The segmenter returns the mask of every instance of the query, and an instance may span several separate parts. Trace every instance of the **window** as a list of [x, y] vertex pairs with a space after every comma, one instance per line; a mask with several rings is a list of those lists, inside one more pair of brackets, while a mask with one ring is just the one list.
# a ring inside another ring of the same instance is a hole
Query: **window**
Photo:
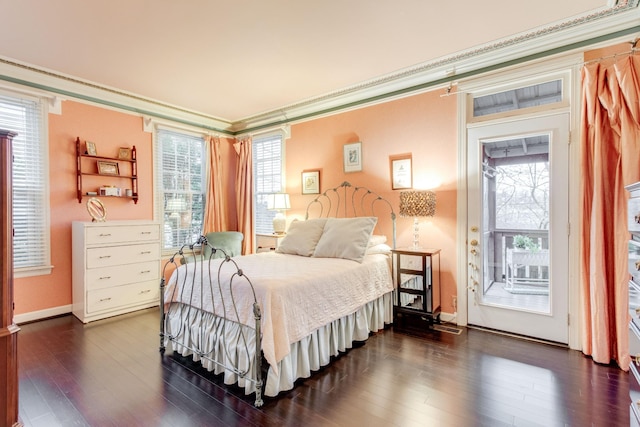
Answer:
[[255, 215], [255, 229], [256, 233], [267, 233], [269, 234], [273, 232], [273, 222], [276, 212], [267, 209], [267, 194], [283, 192], [283, 138], [281, 133], [254, 138], [252, 147], [253, 155], [254, 179]]
[[14, 271], [15, 277], [49, 274], [51, 270], [50, 259], [50, 248], [48, 180], [48, 147], [44, 129], [46, 129], [44, 107], [39, 99], [0, 93], [0, 128], [13, 131], [18, 134], [13, 140], [13, 211], [14, 245]]
[[475, 97], [473, 99], [473, 117], [477, 117], [511, 111], [552, 104], [561, 102], [563, 98], [562, 85], [562, 79], [551, 81], [518, 88], [498, 93]]
[[156, 195], [158, 217], [163, 219], [163, 249], [168, 252], [176, 250], [183, 245], [194, 242], [202, 233], [206, 190], [205, 179], [206, 171], [204, 137], [165, 129], [158, 129], [156, 137], [156, 187], [160, 193]]

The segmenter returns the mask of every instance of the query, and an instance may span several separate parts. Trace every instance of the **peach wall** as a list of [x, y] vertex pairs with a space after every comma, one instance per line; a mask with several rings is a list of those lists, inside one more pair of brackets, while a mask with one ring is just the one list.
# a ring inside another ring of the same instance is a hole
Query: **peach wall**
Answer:
[[[413, 177], [415, 189], [433, 188], [437, 197], [437, 211], [434, 218], [420, 222], [421, 246], [441, 248], [442, 308], [444, 312], [454, 313], [451, 295], [456, 295], [456, 258], [457, 106], [454, 97], [441, 98], [437, 92], [431, 92], [310, 121], [291, 126], [291, 138], [286, 141], [286, 189], [291, 198], [292, 209], [287, 212], [288, 219], [303, 217], [306, 205], [314, 196], [301, 194], [301, 171], [311, 169], [321, 169], [321, 191], [334, 187], [346, 180], [355, 185], [367, 186], [391, 201], [397, 213], [399, 204], [399, 191], [391, 191], [389, 155], [411, 153], [413, 160]], [[342, 159], [343, 144], [362, 141], [363, 172], [343, 173]], [[409, 246], [413, 238], [412, 218], [397, 218], [397, 246]]]
[[[64, 101], [61, 115], [50, 114], [49, 119], [50, 195], [51, 249], [52, 273], [47, 275], [15, 279], [15, 315], [71, 304], [71, 222], [77, 220], [86, 221], [90, 219], [85, 207], [85, 199], [79, 204], [76, 195], [76, 167], [75, 144], [76, 137], [96, 142], [98, 154], [116, 157], [118, 148], [136, 146], [138, 161], [139, 200], [137, 204], [127, 199], [101, 198], [106, 207], [108, 219], [151, 219], [153, 215], [152, 133], [143, 132], [142, 118], [72, 101]], [[105, 179], [105, 184], [112, 182]]]

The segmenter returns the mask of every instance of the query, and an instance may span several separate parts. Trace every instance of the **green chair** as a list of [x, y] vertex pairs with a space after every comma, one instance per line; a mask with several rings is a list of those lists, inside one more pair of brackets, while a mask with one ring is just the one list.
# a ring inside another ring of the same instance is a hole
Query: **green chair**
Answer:
[[[241, 255], [242, 249], [243, 234], [241, 232], [233, 231], [227, 231], [223, 232], [212, 232], [204, 234], [209, 244], [205, 245], [202, 254], [204, 260], [209, 259], [212, 252], [212, 247], [216, 249], [221, 249], [231, 257]], [[192, 261], [194, 256], [186, 255], [181, 260], [182, 264]], [[216, 251], [212, 258], [222, 258], [226, 255], [221, 251]]]

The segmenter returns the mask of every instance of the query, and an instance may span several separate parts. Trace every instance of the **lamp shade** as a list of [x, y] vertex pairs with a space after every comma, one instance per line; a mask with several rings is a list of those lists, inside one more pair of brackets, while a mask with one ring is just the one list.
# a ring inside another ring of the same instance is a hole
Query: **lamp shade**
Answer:
[[285, 210], [290, 209], [290, 201], [288, 193], [275, 193], [268, 196], [267, 201], [267, 208], [270, 210]]
[[427, 217], [435, 215], [436, 205], [436, 194], [432, 191], [402, 191], [400, 194], [400, 200], [399, 215], [405, 217]]

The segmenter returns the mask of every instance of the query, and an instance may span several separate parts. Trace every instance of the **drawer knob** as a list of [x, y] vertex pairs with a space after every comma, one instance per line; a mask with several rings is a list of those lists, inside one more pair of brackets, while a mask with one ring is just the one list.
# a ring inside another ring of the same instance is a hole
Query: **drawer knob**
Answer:
[[98, 236], [104, 237], [108, 237], [112, 235], [109, 233], [102, 233]]
[[112, 299], [109, 297], [107, 298], [100, 299], [100, 302], [110, 301]]
[[151, 290], [147, 289], [148, 290], [144, 290], [139, 293], [141, 294], [145, 294], [151, 292]]
[[145, 270], [140, 272], [142, 273], [140, 274], [146, 274], [150, 273], [150, 270]]
[[98, 278], [101, 280], [111, 279], [110, 278], [112, 277], [110, 276], [104, 276], [102, 277]]
[[141, 234], [150, 234], [152, 233], [148, 231], [145, 231], [141, 232]]
[[143, 251], [140, 253], [144, 255], [145, 254], [149, 254], [152, 252], [150, 251]]
[[104, 255], [99, 257], [101, 259], [106, 259], [112, 257], [109, 255]]

